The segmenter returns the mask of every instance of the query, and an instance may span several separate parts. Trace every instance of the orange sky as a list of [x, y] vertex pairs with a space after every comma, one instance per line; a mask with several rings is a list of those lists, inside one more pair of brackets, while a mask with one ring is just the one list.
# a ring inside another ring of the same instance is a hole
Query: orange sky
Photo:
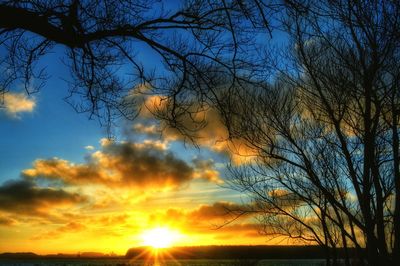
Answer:
[[[5, 180], [0, 187], [0, 252], [35, 252], [40, 254], [57, 253], [73, 253], [89, 251], [125, 253], [128, 248], [143, 245], [142, 235], [146, 230], [161, 227], [179, 231], [180, 237], [173, 245], [229, 245], [266, 244], [266, 238], [260, 235], [254, 217], [245, 216], [217, 230], [217, 228], [234, 218], [236, 214], [227, 214], [227, 209], [245, 208], [246, 196], [224, 187], [224, 177], [229, 150], [227, 145], [218, 140], [224, 132], [219, 123], [213, 122], [200, 133], [208, 137], [198, 143], [207, 149], [195, 149], [182, 145], [182, 140], [175, 132], [167, 130], [162, 136], [157, 132], [159, 124], [143, 124], [138, 122], [129, 126], [134, 131], [136, 139], [123, 138], [113, 141], [103, 138], [81, 147], [81, 151], [77, 153], [81, 159], [69, 160], [59, 157], [38, 157], [29, 163], [28, 167], [19, 170], [19, 177]], [[213, 115], [209, 119], [217, 119]]]
[[[171, 175], [168, 181], [153, 179], [150, 175], [139, 181], [140, 185], [131, 184], [122, 177], [117, 176], [109, 183], [100, 178], [95, 182], [89, 177], [85, 180], [85, 175], [79, 171], [87, 172], [86, 165], [76, 165], [52, 159], [51, 161], [36, 161], [31, 169], [23, 171], [26, 180], [7, 183], [2, 187], [2, 195], [8, 194], [10, 200], [8, 208], [2, 207], [0, 219], [2, 225], [0, 229], [1, 240], [0, 252], [11, 251], [31, 251], [42, 254], [63, 252], [70, 253], [91, 251], [124, 253], [130, 247], [143, 245], [142, 232], [152, 228], [163, 227], [178, 231], [181, 237], [173, 244], [178, 245], [210, 245], [265, 244], [265, 238], [257, 233], [257, 226], [251, 217], [244, 217], [218, 230], [217, 227], [234, 218], [236, 214], [227, 214], [226, 210], [241, 207], [237, 202], [242, 201], [242, 196], [223, 188], [215, 175], [211, 178], [202, 178], [200, 171], [210, 171], [206, 168], [197, 170], [184, 179], [179, 172], [176, 176]], [[60, 188], [52, 187], [43, 188], [36, 185], [31, 180], [39, 177], [51, 179], [68, 179], [68, 185], [63, 184]], [[108, 168], [97, 171], [112, 171]], [[110, 161], [103, 162], [110, 167]], [[92, 154], [102, 153], [94, 150]], [[117, 146], [126, 144], [111, 144]]]
[[[69, 148], [65, 145], [58, 148], [46, 149], [47, 156], [42, 156], [44, 147], [29, 151], [35, 156], [24, 167], [13, 169], [19, 176], [3, 179], [0, 185], [0, 252], [26, 252], [30, 251], [42, 254], [63, 252], [72, 253], [89, 251], [125, 253], [128, 248], [143, 245], [143, 232], [152, 228], [163, 227], [179, 232], [180, 238], [175, 241], [174, 245], [209, 245], [266, 244], [266, 237], [260, 235], [254, 217], [245, 216], [217, 230], [217, 228], [234, 218], [236, 214], [227, 214], [227, 209], [246, 208], [246, 196], [225, 187], [226, 165], [230, 156], [237, 163], [246, 158], [237, 155], [237, 150], [249, 155], [247, 150], [241, 148], [240, 140], [235, 143], [236, 153], [231, 151], [228, 143], [224, 141], [226, 133], [215, 112], [208, 110], [204, 115], [210, 123], [197, 135], [200, 150], [184, 144], [183, 137], [170, 128], [160, 132], [161, 125], [145, 112], [133, 123], [126, 125], [130, 132], [117, 135], [115, 142], [101, 137], [80, 145], [80, 150], [74, 153], [73, 159], [65, 159], [61, 150]], [[23, 97], [15, 97], [12, 103], [17, 114], [2, 116], [6, 123], [22, 124], [35, 121], [35, 116], [22, 115], [21, 112], [34, 112], [40, 103], [37, 98], [29, 100]], [[27, 105], [30, 100], [29, 110], [15, 107]], [[7, 136], [12, 141], [15, 132], [10, 131]], [[12, 164], [17, 159], [11, 156], [8, 161]], [[34, 135], [28, 144], [35, 141]], [[45, 127], [46, 121], [40, 125]], [[147, 99], [144, 102], [155, 101]]]

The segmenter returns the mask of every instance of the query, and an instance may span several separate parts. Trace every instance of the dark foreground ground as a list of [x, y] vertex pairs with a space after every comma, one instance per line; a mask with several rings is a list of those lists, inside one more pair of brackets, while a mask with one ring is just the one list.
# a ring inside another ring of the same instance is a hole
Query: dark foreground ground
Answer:
[[[274, 259], [295, 259], [297, 260], [324, 259], [326, 255], [326, 250], [318, 246], [269, 246], [262, 245], [258, 246], [206, 246], [184, 247], [176, 247], [171, 249], [161, 250], [160, 253], [165, 253], [169, 256], [178, 259], [233, 259], [240, 260], [253, 259], [257, 260]], [[127, 252], [125, 257], [130, 259], [135, 258], [141, 258], [145, 259], [154, 255], [152, 250], [144, 248], [130, 248]], [[339, 249], [338, 251], [339, 257], [343, 257], [343, 251]]]
[[[39, 255], [32, 253], [6, 253], [0, 254], [0, 265], [19, 266], [97, 266], [137, 266], [142, 265], [151, 266], [173, 266], [177, 265], [184, 266], [272, 266], [290, 266], [294, 265], [307, 266], [320, 266], [325, 265], [325, 250], [317, 246], [198, 246], [194, 247], [176, 247], [168, 249], [162, 249], [156, 250], [145, 247], [136, 248], [132, 248], [128, 250], [125, 256], [113, 256], [92, 252], [72, 254]], [[339, 250], [339, 258], [343, 252]]]
[[204, 260], [200, 259], [196, 260], [174, 260], [154, 261], [136, 260], [134, 261], [126, 259], [112, 259], [108, 258], [102, 259], [55, 259], [9, 259], [8, 260], [0, 259], [0, 265], [9, 266], [296, 266], [325, 266], [325, 260]]

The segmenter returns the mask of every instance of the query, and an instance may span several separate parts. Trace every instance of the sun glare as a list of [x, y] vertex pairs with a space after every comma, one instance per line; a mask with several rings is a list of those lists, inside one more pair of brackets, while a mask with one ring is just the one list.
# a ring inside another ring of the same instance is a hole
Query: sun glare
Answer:
[[142, 234], [143, 245], [148, 246], [150, 246], [154, 248], [168, 248], [174, 245], [176, 242], [180, 237], [180, 233], [171, 229], [162, 227], [157, 227], [159, 228], [155, 228], [147, 230]]

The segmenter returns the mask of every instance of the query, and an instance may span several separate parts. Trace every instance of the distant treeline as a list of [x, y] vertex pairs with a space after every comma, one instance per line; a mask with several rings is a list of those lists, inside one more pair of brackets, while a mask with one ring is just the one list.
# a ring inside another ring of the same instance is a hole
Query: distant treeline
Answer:
[[[160, 255], [177, 259], [322, 259], [326, 258], [326, 250], [318, 246], [270, 246], [261, 245], [257, 246], [204, 246], [182, 247], [176, 247], [159, 251]], [[132, 248], [128, 250], [125, 257], [130, 259], [134, 258], [139, 259], [154, 256], [154, 252], [150, 248], [143, 247], [139, 248]], [[344, 250], [338, 248], [338, 257], [344, 257]], [[354, 253], [355, 250], [350, 249], [350, 253]]]
[[36, 253], [28, 252], [22, 252], [14, 253], [9, 252], [5, 253], [1, 253], [0, 256], [0, 260], [1, 258], [10, 259], [25, 259], [40, 258], [40, 255], [34, 254]]

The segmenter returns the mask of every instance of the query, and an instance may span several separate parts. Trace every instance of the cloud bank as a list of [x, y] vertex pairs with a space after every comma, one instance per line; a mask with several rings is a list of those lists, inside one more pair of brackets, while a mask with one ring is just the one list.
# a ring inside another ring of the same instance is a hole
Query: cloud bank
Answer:
[[56, 206], [71, 205], [85, 202], [86, 198], [76, 193], [71, 193], [61, 189], [45, 187], [38, 187], [33, 182], [25, 180], [13, 180], [5, 183], [0, 186], [0, 210], [19, 214], [38, 215], [47, 215], [47, 210], [52, 207]]
[[214, 182], [220, 182], [218, 172], [213, 169], [212, 161], [204, 162], [197, 160], [194, 164], [190, 164], [185, 161], [178, 158], [172, 153], [168, 151], [163, 143], [156, 141], [145, 141], [141, 143], [123, 142], [116, 142], [103, 140], [101, 150], [93, 152], [86, 159], [86, 163], [80, 164], [75, 164], [66, 160], [57, 158], [47, 159], [40, 159], [35, 161], [32, 168], [23, 171], [23, 176], [29, 179], [38, 178], [43, 178], [49, 180], [60, 180], [67, 184], [77, 185], [92, 184], [101, 184], [109, 187], [130, 188], [154, 190], [176, 189], [194, 179], [201, 179]]

